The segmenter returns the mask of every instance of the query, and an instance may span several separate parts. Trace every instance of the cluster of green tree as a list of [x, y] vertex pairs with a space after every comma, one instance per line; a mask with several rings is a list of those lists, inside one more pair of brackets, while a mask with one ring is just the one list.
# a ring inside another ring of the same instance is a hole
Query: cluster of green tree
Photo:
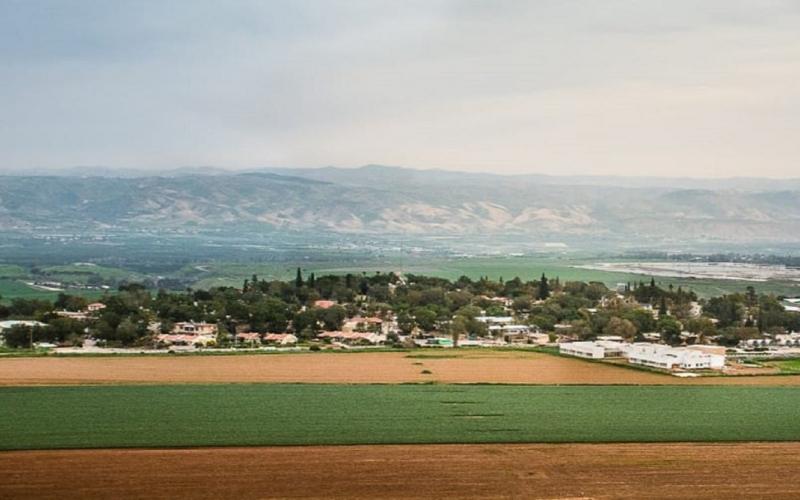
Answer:
[[[532, 281], [461, 277], [454, 281], [434, 277], [388, 273], [306, 276], [299, 269], [293, 281], [263, 280], [254, 275], [239, 289], [229, 287], [171, 292], [161, 289], [155, 294], [140, 284], [127, 284], [102, 299], [106, 307], [85, 324], [57, 316], [52, 310], [83, 310], [86, 306], [86, 299], [63, 294], [54, 302], [18, 298], [0, 310], [0, 317], [37, 319], [49, 325], [33, 332], [20, 328], [11, 333], [10, 346], [25, 346], [32, 341], [71, 342], [88, 332], [92, 336], [113, 345], [133, 345], [147, 343], [155, 332], [170, 332], [176, 322], [191, 321], [215, 323], [222, 333], [219, 341], [224, 343], [230, 334], [245, 328], [259, 333], [291, 331], [302, 339], [310, 339], [321, 331], [340, 330], [346, 317], [375, 316], [385, 318], [395, 315], [400, 333], [435, 333], [442, 335], [481, 337], [488, 334], [486, 323], [477, 319], [479, 315], [500, 316], [514, 315], [514, 321], [552, 332], [560, 324], [560, 330], [583, 340], [603, 335], [615, 335], [631, 340], [641, 340], [644, 333], [659, 332], [665, 342], [676, 344], [682, 341], [681, 332], [687, 330], [702, 338], [717, 337], [730, 344], [761, 334], [800, 329], [800, 315], [785, 311], [775, 296], [757, 294], [751, 286], [744, 294], [732, 294], [701, 301], [705, 315], [693, 318], [692, 307], [697, 298], [694, 292], [658, 286], [655, 280], [629, 285], [621, 297], [601, 283], [564, 282], [544, 276]], [[335, 301], [332, 307], [314, 307], [317, 300]]]

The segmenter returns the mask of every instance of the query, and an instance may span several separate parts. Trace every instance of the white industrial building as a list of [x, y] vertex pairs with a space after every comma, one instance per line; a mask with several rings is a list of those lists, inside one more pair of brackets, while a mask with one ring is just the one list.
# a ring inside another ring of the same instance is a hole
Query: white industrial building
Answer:
[[629, 345], [626, 349], [626, 356], [629, 363], [669, 370], [677, 368], [690, 370], [695, 369], [722, 369], [725, 365], [725, 355], [708, 353], [697, 349], [683, 348], [676, 348], [664, 345], [647, 343], [636, 343]]
[[584, 341], [580, 342], [559, 343], [559, 352], [563, 354], [590, 359], [602, 359], [608, 357], [618, 357], [624, 355], [624, 343], [612, 341]]
[[609, 357], [626, 357], [629, 363], [668, 370], [679, 369], [691, 370], [696, 369], [722, 369], [725, 365], [725, 354], [693, 347], [677, 348], [659, 344], [647, 343], [628, 343], [612, 341], [584, 341], [559, 344], [560, 353], [573, 356], [591, 359], [601, 359]]

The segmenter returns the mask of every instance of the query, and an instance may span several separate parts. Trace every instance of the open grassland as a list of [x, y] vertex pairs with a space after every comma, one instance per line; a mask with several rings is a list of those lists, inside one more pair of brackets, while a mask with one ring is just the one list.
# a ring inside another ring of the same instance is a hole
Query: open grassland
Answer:
[[337, 385], [244, 384], [236, 385], [24, 387], [0, 387], [0, 449], [25, 449], [279, 445], [573, 442], [787, 441], [800, 440], [800, 420], [796, 417], [800, 402], [800, 388], [631, 386]]
[[345, 499], [432, 498], [558, 498], [685, 499], [749, 498], [796, 499], [800, 494], [796, 476], [800, 466], [800, 443], [677, 444], [447, 445], [241, 448], [170, 450], [87, 450], [12, 452], [0, 453], [0, 498], [243, 498], [328, 498]]
[[659, 373], [522, 350], [474, 350], [463, 349], [418, 350], [407, 352], [344, 352], [284, 353], [228, 356], [222, 355], [159, 355], [84, 357], [6, 357], [0, 356], [0, 385], [151, 384], [178, 383], [228, 383], [239, 382], [262, 383], [469, 383], [524, 384], [594, 384], [703, 385], [714, 384], [790, 386], [800, 386], [800, 375], [727, 377], [719, 376], [685, 379]]

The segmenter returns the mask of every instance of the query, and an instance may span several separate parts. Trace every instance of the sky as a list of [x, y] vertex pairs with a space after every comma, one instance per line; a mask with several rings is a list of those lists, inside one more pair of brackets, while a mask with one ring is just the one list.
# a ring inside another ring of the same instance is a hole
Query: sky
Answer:
[[798, 177], [800, 165], [800, 2], [793, 0], [485, 1], [463, 0], [318, 0], [258, 1], [0, 0], [0, 172], [85, 165], [158, 170], [187, 166], [216, 166], [225, 168], [355, 166], [374, 164], [501, 173], [725, 177], [736, 176]]

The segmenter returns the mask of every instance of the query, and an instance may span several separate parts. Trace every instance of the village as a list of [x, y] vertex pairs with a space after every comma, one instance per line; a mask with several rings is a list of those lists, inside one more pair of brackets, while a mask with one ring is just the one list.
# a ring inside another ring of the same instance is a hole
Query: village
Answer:
[[[556, 354], [668, 372], [682, 377], [713, 372], [735, 373], [750, 359], [792, 358], [800, 356], [800, 335], [793, 327], [799, 314], [791, 309], [792, 299], [755, 296], [754, 289], [737, 296], [699, 301], [691, 292], [659, 288], [656, 283], [620, 284], [612, 289], [598, 283], [563, 283], [543, 277], [526, 283], [516, 278], [508, 282], [461, 278], [457, 283], [392, 273], [370, 277], [310, 277], [304, 281], [299, 272], [294, 283], [260, 281], [255, 276], [240, 289], [223, 289], [180, 294], [159, 292], [155, 297], [141, 287], [131, 286], [91, 304], [72, 296], [62, 296], [52, 309], [0, 322], [0, 336], [9, 347], [32, 347], [58, 354], [137, 353], [145, 354], [237, 351], [276, 351], [443, 348], [537, 349]], [[168, 309], [170, 304], [190, 307], [181, 313]], [[782, 309], [776, 317], [775, 304]]]

